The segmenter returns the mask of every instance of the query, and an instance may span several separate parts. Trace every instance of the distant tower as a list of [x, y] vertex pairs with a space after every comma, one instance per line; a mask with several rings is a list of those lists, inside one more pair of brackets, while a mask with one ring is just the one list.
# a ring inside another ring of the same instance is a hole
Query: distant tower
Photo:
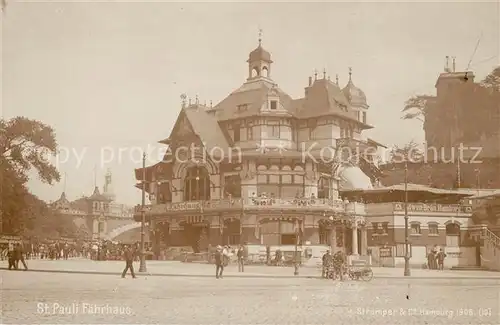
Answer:
[[270, 53], [263, 49], [262, 44], [262, 30], [259, 31], [258, 47], [249, 54], [249, 59], [247, 60], [248, 64], [249, 72], [248, 80], [256, 79], [264, 77], [270, 79], [271, 65], [272, 62]]
[[112, 174], [110, 169], [108, 169], [106, 175], [105, 173], [105, 178], [103, 191], [103, 195], [106, 196], [109, 200], [113, 201], [115, 200], [115, 196], [112, 185]]

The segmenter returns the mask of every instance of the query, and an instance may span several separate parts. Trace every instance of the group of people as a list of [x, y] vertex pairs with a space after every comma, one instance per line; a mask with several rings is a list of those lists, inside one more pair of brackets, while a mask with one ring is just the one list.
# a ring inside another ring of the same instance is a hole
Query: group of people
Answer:
[[436, 247], [435, 247], [431, 250], [430, 250], [427, 256], [427, 265], [428, 269], [435, 270], [443, 270], [444, 268], [444, 261], [446, 257], [446, 255], [442, 247], [438, 252]]
[[28, 268], [24, 257], [24, 251], [22, 245], [19, 243], [17, 243], [12, 246], [12, 248], [9, 247], [9, 250], [7, 254], [8, 258], [8, 269], [10, 270], [15, 269], [13, 270], [18, 270], [19, 268], [19, 261], [23, 264], [25, 272]]
[[[215, 257], [216, 275], [216, 279], [221, 279], [223, 276], [224, 267], [228, 265], [230, 260], [231, 255], [230, 251], [230, 247], [228, 246], [223, 247], [219, 245], [216, 249], [214, 257]], [[237, 257], [238, 271], [240, 272], [244, 272], [245, 250], [244, 246], [241, 245], [238, 249], [236, 253]]]
[[322, 278], [334, 278], [337, 274], [341, 280], [343, 280], [344, 272], [344, 268], [347, 261], [347, 257], [343, 251], [338, 251], [332, 255], [330, 251], [331, 250], [327, 250], [325, 254], [323, 255], [322, 260]]

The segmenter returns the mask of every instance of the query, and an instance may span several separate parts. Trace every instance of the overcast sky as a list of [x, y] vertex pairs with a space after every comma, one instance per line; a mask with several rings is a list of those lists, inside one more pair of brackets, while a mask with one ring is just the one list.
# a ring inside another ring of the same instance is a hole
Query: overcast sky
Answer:
[[[480, 43], [470, 65], [480, 80], [499, 63], [500, 41], [499, 25], [500, 13], [497, 3], [318, 3], [314, 4], [298, 3], [218, 3], [214, 4], [190, 3], [69, 3], [23, 3], [7, 0], [8, 5], [2, 21], [2, 111], [5, 118], [21, 115], [41, 120], [55, 128], [59, 145], [72, 151], [69, 161], [60, 166], [61, 173], [67, 175], [66, 192], [71, 200], [92, 192], [94, 184], [94, 168], [97, 164], [97, 183], [102, 188], [104, 172], [111, 167], [117, 200], [129, 204], [140, 203], [140, 191], [136, 189], [133, 169], [141, 166], [139, 150], [135, 150], [130, 158], [130, 148], [162, 147], [155, 142], [168, 137], [179, 112], [182, 92], [216, 104], [244, 82], [247, 76], [247, 54], [256, 47], [259, 27], [263, 29], [263, 45], [273, 56], [272, 76], [282, 89], [294, 98], [302, 97], [308, 78], [316, 68], [321, 73], [324, 67], [333, 80], [339, 73], [341, 87], [347, 82], [349, 66], [353, 68], [353, 82], [366, 93], [369, 105], [368, 122], [376, 127], [369, 133], [373, 139], [389, 145], [424, 140], [420, 122], [399, 120], [404, 100], [415, 94], [435, 94], [434, 84], [443, 67], [446, 55], [457, 56], [457, 71], [466, 68], [480, 37]], [[63, 189], [63, 182], [54, 186], [43, 185], [35, 176], [28, 185], [35, 194], [48, 201], [57, 199]], [[101, 162], [110, 158], [110, 152], [114, 152], [114, 160], [104, 166]], [[80, 166], [76, 155], [84, 155]], [[124, 148], [120, 159], [119, 148]]]

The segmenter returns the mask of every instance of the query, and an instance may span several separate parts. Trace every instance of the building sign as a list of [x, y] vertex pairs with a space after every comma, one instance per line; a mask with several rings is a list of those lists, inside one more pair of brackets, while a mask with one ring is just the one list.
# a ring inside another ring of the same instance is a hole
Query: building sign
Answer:
[[[466, 213], [472, 212], [472, 206], [467, 206], [452, 204], [436, 204], [414, 203], [409, 203], [408, 206], [408, 212], [430, 212], [451, 213], [455, 213], [459, 212]], [[397, 211], [404, 211], [404, 203], [395, 203], [393, 208]]]
[[152, 213], [164, 213], [187, 212], [199, 212], [201, 213], [207, 210], [235, 209], [240, 209], [243, 207], [241, 199], [222, 199], [218, 200], [198, 201], [188, 201], [184, 202], [170, 203], [158, 205], [154, 205], [150, 208]]
[[382, 258], [387, 258], [392, 257], [392, 247], [380, 247], [379, 250], [379, 257]]

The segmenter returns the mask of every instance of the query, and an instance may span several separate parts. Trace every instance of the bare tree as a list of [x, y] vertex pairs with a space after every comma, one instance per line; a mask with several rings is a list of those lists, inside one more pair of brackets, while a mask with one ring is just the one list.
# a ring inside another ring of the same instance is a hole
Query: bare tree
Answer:
[[390, 163], [396, 164], [397, 163], [407, 162], [416, 163], [422, 162], [423, 158], [424, 158], [424, 154], [420, 148], [418, 143], [416, 143], [413, 140], [403, 146], [399, 146], [395, 145], [391, 148], [390, 153]]

